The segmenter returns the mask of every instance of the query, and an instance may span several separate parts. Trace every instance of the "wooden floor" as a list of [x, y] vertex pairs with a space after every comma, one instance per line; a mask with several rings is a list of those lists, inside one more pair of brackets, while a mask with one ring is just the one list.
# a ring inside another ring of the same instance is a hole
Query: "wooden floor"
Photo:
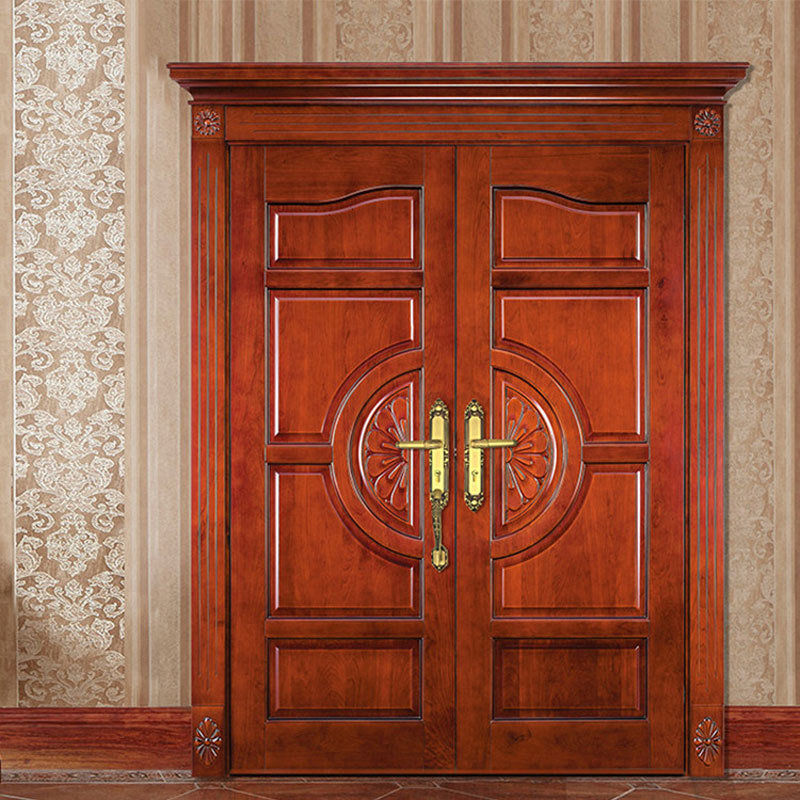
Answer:
[[198, 783], [176, 776], [145, 781], [135, 774], [114, 782], [101, 781], [77, 782], [73, 773], [71, 782], [58, 782], [58, 775], [49, 775], [46, 781], [15, 780], [4, 774], [0, 785], [0, 798], [16, 800], [171, 800], [246, 800], [251, 797], [272, 800], [433, 800], [613, 800], [681, 800], [800, 800], [800, 772], [750, 779], [738, 776], [712, 781], [692, 781], [685, 779], [613, 778], [599, 779], [501, 778], [367, 778], [330, 779], [314, 778], [233, 780], [222, 783]]

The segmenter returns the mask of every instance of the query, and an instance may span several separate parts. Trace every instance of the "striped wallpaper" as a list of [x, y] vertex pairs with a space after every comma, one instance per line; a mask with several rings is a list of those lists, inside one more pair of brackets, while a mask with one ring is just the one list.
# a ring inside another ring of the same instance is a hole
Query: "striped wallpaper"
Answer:
[[[15, 61], [16, 93], [6, 78], [0, 93], [1, 167], [16, 179], [14, 197], [0, 195], [0, 236], [15, 240], [14, 271], [17, 317], [12, 317], [12, 262], [9, 247], [0, 247], [0, 386], [0, 694], [0, 705], [189, 704], [188, 438], [189, 412], [188, 100], [166, 75], [169, 60], [346, 61], [530, 61], [745, 60], [754, 63], [748, 79], [731, 99], [728, 129], [728, 305], [727, 400], [728, 422], [728, 703], [764, 705], [798, 703], [798, 531], [794, 501], [797, 485], [796, 319], [798, 90], [798, 5], [790, 0], [142, 0], [13, 0], [14, 44], [10, 25], [0, 25], [0, 75], [9, 75]], [[67, 143], [59, 114], [33, 119], [28, 107], [49, 94], [52, 104], [95, 104], [106, 109], [81, 127], [78, 142]], [[53, 430], [84, 430], [105, 420], [98, 454], [77, 453], [69, 436], [52, 436], [31, 451], [30, 425], [44, 414]], [[75, 309], [94, 309], [92, 343], [59, 347], [53, 329], [75, 323]], [[31, 174], [48, 175], [57, 192], [48, 201], [31, 189]], [[111, 184], [105, 194], [92, 194], [87, 174]], [[31, 14], [47, 14], [49, 32], [30, 24]], [[47, 355], [38, 363], [30, 342], [38, 337]], [[110, 362], [92, 356], [102, 337]], [[15, 433], [9, 400], [16, 389]], [[92, 25], [96, 14], [108, 16], [109, 25]], [[109, 516], [93, 512], [98, 504], [113, 508]], [[54, 491], [57, 474], [73, 476]], [[67, 6], [81, 19], [58, 16]], [[90, 221], [72, 212], [85, 207]], [[15, 514], [7, 503], [15, 490]]]

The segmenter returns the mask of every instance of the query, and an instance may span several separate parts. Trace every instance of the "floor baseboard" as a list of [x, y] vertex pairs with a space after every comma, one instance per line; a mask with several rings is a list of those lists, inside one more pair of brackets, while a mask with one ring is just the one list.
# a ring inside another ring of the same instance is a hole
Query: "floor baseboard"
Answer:
[[[3, 770], [126, 770], [130, 771], [187, 770], [191, 768], [191, 725], [189, 708], [17, 708], [0, 710], [0, 764]], [[783, 707], [729, 706], [726, 710], [726, 770], [800, 770], [800, 706]]]
[[189, 708], [0, 708], [0, 765], [3, 770], [181, 770], [191, 768], [191, 714]]

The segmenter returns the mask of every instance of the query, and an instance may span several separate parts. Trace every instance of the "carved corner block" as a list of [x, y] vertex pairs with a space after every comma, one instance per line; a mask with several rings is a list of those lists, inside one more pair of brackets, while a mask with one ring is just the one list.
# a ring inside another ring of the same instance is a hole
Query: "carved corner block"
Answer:
[[192, 107], [192, 138], [207, 139], [224, 139], [224, 111], [223, 107], [200, 105], [196, 105]]
[[694, 139], [707, 140], [721, 139], [723, 122], [721, 107], [708, 106], [695, 109], [693, 116], [692, 127], [692, 135]]

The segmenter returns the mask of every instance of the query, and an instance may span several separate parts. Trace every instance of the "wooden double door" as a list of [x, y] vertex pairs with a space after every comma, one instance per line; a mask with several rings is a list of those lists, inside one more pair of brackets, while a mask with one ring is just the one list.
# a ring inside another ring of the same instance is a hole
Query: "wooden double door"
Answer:
[[230, 762], [232, 772], [684, 772], [684, 147], [676, 146], [233, 145], [230, 149], [230, 610]]

